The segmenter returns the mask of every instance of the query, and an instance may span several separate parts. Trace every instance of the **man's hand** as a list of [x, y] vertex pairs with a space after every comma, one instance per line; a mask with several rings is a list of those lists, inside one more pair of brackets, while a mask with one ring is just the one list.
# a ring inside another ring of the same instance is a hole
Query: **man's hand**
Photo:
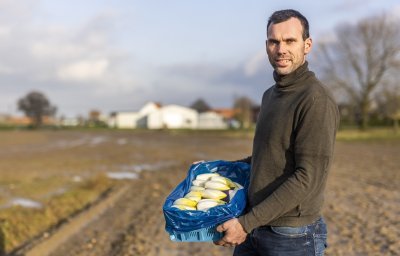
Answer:
[[214, 244], [229, 247], [238, 245], [245, 241], [247, 234], [240, 223], [239, 222], [237, 218], [235, 218], [225, 222], [217, 227], [217, 231], [220, 232], [225, 232], [225, 236]]

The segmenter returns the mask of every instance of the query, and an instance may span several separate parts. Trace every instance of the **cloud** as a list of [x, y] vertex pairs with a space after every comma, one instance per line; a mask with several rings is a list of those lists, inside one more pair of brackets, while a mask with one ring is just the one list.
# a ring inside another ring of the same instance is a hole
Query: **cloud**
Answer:
[[390, 12], [390, 15], [395, 19], [398, 21], [400, 20], [400, 4], [399, 4], [393, 8], [392, 9]]
[[33, 0], [24, 0], [24, 4], [18, 3], [16, 2], [18, 1], [10, 0], [0, 0], [0, 10], [2, 10], [2, 14], [0, 16], [0, 21], [3, 25], [4, 22], [8, 22], [15, 19], [15, 17], [18, 17], [18, 21], [21, 22], [28, 20], [32, 17], [33, 13], [33, 10], [36, 10], [39, 4], [39, 1]]
[[11, 68], [4, 65], [0, 65], [0, 75], [10, 75], [15, 73], [15, 70], [11, 69]]
[[250, 77], [253, 76], [261, 71], [264, 71], [265, 69], [266, 56], [266, 52], [263, 50], [254, 55], [250, 60], [245, 63], [244, 70], [246, 75]]
[[101, 80], [104, 76], [104, 75], [107, 70], [109, 63], [106, 59], [100, 59], [96, 60], [82, 60], [63, 66], [57, 71], [57, 75], [60, 79], [68, 81], [82, 81]]
[[241, 62], [236, 64], [226, 63], [209, 63], [205, 62], [189, 63], [183, 63], [165, 67], [161, 71], [169, 75], [177, 76], [183, 78], [187, 78], [191, 80], [200, 81], [207, 84], [212, 84], [216, 82], [221, 85], [237, 86], [241, 87], [245, 83], [258, 82], [261, 77], [261, 79], [265, 78], [268, 73], [271, 69], [268, 70], [269, 66], [267, 57], [264, 51], [260, 51]]
[[[202, 98], [208, 102], [211, 107], [231, 107], [233, 103], [233, 99], [238, 96], [245, 96], [249, 97], [259, 104], [263, 92], [273, 84], [272, 75], [272, 70], [269, 65], [266, 55], [264, 51], [260, 51], [241, 62], [236, 64], [226, 63], [209, 63], [211, 62], [183, 63], [160, 68], [160, 72], [164, 78], [161, 84], [157, 84], [157, 90], [159, 90], [161, 95], [168, 95], [170, 100], [172, 97], [176, 102], [188, 105], [197, 99]], [[162, 96], [159, 101], [164, 101]]]
[[0, 25], [0, 38], [5, 38], [10, 35], [11, 29], [12, 28], [8, 26]]
[[108, 113], [109, 111], [122, 108], [127, 108], [132, 101], [139, 100], [140, 96], [137, 92], [142, 90], [144, 84], [140, 67], [135, 61], [131, 53], [115, 44], [115, 24], [117, 17], [115, 12], [105, 10], [80, 22], [72, 23], [49, 22], [39, 17], [40, 1], [29, 1], [29, 9], [17, 1], [8, 1], [0, 0], [0, 7], [5, 15], [0, 17], [0, 79], [2, 90], [0, 97], [0, 112], [11, 112], [16, 115], [16, 101], [32, 90], [38, 90], [44, 93], [59, 110], [59, 114], [75, 115], [79, 113], [86, 113], [92, 108], [96, 108]]
[[333, 11], [348, 12], [349, 9], [353, 9], [355, 10], [361, 7], [364, 7], [374, 2], [372, 1], [374, 0], [349, 0], [345, 1], [341, 1], [337, 3], [333, 6]]

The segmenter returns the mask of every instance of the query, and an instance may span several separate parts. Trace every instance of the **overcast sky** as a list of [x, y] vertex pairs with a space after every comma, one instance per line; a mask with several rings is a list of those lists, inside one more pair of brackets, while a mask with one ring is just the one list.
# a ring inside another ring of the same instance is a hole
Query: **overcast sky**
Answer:
[[155, 101], [165, 104], [177, 104], [188, 106], [199, 98], [203, 98], [213, 107], [231, 107], [235, 96], [246, 96], [258, 103], [264, 90], [272, 85], [271, 72], [264, 50], [266, 20], [274, 10], [293, 8], [303, 13], [309, 20], [314, 43], [332, 36], [335, 27], [342, 23], [353, 23], [362, 18], [385, 12], [400, 15], [400, 2], [396, 0], [349, 0], [325, 1], [305, 0], [301, 1], [237, 0], [167, 0], [147, 0], [143, 1], [127, 0], [0, 0], [0, 113], [23, 114], [17, 111], [17, 100], [33, 90], [43, 92], [58, 109], [57, 114], [72, 117], [79, 115], [86, 116], [90, 110], [96, 109], [107, 115], [113, 111], [135, 111], [148, 101]]

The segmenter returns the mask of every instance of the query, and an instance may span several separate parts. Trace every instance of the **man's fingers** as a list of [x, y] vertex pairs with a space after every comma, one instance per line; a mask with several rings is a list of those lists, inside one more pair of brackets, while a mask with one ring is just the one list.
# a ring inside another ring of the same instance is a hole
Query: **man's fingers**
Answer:
[[198, 160], [200, 161], [196, 161], [191, 164], [197, 164], [205, 162], [205, 160]]
[[218, 245], [222, 246], [227, 242], [223, 241], [223, 239], [220, 240], [212, 242], [216, 245]]
[[216, 245], [227, 247], [232, 247], [236, 245], [236, 244], [228, 242], [223, 239], [220, 240], [212, 242]]
[[217, 226], [216, 230], [219, 232], [223, 232], [226, 231], [226, 227], [225, 229], [224, 224], [220, 224], [222, 225]]

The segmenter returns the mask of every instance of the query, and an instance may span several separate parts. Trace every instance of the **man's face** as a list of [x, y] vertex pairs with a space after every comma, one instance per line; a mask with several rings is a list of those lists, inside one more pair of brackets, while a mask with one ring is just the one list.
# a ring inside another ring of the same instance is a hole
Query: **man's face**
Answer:
[[305, 62], [305, 55], [310, 52], [312, 44], [311, 38], [309, 38], [304, 41], [302, 37], [303, 28], [300, 21], [296, 18], [290, 18], [289, 20], [275, 24], [270, 24], [267, 33], [266, 50], [270, 62], [275, 71], [280, 75], [285, 75], [289, 74], [295, 70]]

